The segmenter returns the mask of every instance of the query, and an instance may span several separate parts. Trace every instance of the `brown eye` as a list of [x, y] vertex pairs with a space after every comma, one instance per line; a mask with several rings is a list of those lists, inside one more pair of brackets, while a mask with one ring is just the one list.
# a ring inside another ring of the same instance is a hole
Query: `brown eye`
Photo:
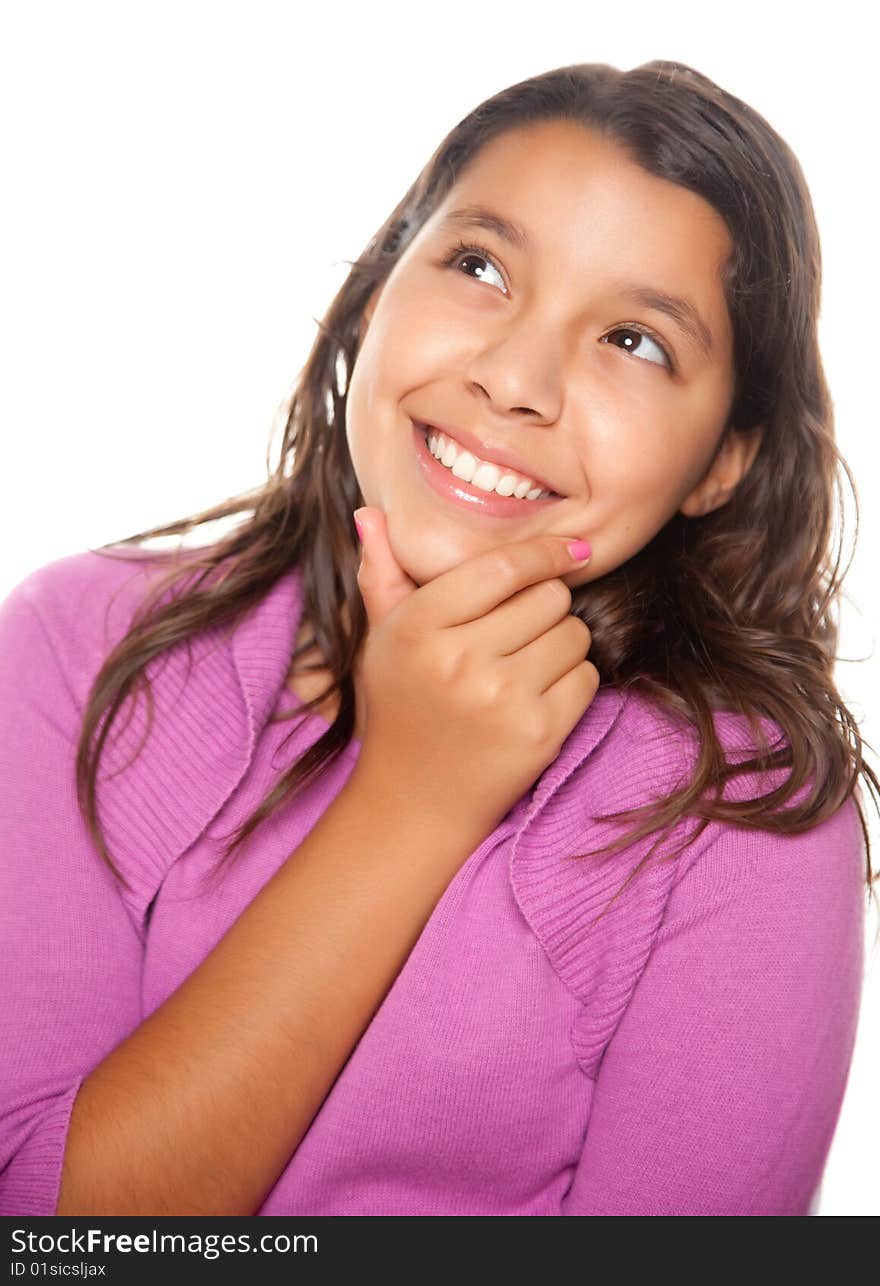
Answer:
[[[623, 351], [631, 352], [642, 360], [646, 360], [656, 365], [665, 365], [670, 371], [674, 371], [674, 366], [667, 350], [657, 337], [648, 329], [637, 325], [629, 324], [617, 327], [607, 335], [599, 342], [607, 342], [609, 335], [623, 335], [629, 337]], [[641, 341], [648, 341], [649, 346], [652, 345], [660, 352], [662, 360], [658, 362], [654, 361], [635, 352]], [[634, 343], [632, 336], [637, 337]]]
[[[467, 259], [476, 260], [481, 260], [489, 265], [498, 275], [506, 293], [503, 276], [495, 263], [494, 259], [483, 246], [458, 243], [443, 261], [443, 266], [452, 268], [457, 267]], [[482, 281], [485, 275], [485, 269], [475, 279]]]
[[[674, 374], [676, 368], [668, 349], [654, 332], [640, 324], [627, 324], [616, 327], [599, 340], [606, 343], [611, 335], [623, 335], [628, 337], [622, 345], [615, 346], [649, 364], [665, 367], [669, 374]], [[503, 275], [497, 265], [493, 256], [483, 245], [460, 243], [456, 244], [442, 262], [444, 268], [458, 268], [467, 260], [482, 262], [499, 274], [506, 295]], [[638, 349], [645, 346], [646, 341], [649, 352], [651, 344], [660, 354], [660, 361], [641, 355]], [[474, 279], [482, 282], [486, 275], [485, 269], [479, 270]]]

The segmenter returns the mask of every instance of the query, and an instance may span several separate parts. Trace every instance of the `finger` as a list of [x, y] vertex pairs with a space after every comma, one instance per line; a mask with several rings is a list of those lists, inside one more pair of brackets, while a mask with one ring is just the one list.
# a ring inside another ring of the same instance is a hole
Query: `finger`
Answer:
[[594, 664], [587, 659], [572, 668], [548, 688], [542, 695], [542, 700], [546, 705], [548, 713], [548, 726], [563, 730], [559, 746], [575, 727], [595, 697], [600, 685], [600, 675]]
[[370, 507], [364, 507], [354, 512], [362, 535], [362, 555], [357, 578], [371, 628], [378, 625], [398, 603], [413, 593], [419, 587], [400, 566], [395, 557], [388, 538], [386, 516], [383, 511]]
[[465, 646], [476, 647], [485, 652], [500, 657], [514, 655], [551, 631], [560, 623], [564, 622], [570, 612], [572, 599], [571, 590], [561, 578], [555, 577], [536, 583], [518, 591], [478, 620], [459, 627]]
[[544, 535], [526, 540], [511, 542], [470, 558], [436, 577], [420, 589], [419, 610], [428, 628], [459, 625], [478, 620], [522, 589], [552, 578], [558, 578], [585, 564], [589, 557], [574, 557], [569, 550], [573, 537]]
[[505, 658], [505, 664], [514, 667], [526, 689], [536, 695], [543, 693], [587, 657], [591, 641], [591, 634], [585, 623], [575, 616], [568, 615], [538, 638]]

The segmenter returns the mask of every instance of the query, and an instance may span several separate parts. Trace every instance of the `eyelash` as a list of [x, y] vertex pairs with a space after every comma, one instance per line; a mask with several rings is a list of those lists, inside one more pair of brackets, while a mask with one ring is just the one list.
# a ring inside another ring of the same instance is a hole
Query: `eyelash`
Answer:
[[[493, 254], [484, 246], [477, 243], [468, 244], [463, 242], [458, 242], [441, 261], [443, 267], [448, 268], [454, 267], [459, 260], [469, 253], [485, 259], [498, 269], [498, 265]], [[676, 365], [667, 347], [657, 334], [649, 328], [639, 323], [629, 323], [617, 327], [606, 333], [610, 335], [619, 330], [631, 330], [650, 339], [660, 348], [669, 364], [668, 370], [670, 374], [676, 374]], [[621, 352], [628, 352], [624, 348]]]

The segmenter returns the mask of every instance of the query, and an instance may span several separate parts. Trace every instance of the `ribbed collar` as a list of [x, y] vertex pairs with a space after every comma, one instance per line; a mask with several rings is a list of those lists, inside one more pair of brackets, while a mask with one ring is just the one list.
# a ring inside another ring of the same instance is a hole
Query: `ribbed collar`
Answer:
[[[132, 894], [122, 893], [133, 912], [142, 917], [145, 897], [151, 897], [175, 860], [192, 845], [242, 781], [253, 758], [257, 741], [275, 704], [288, 670], [296, 635], [298, 610], [297, 574], [288, 571], [243, 618], [231, 634], [227, 625], [207, 630], [160, 654], [146, 667], [153, 698], [152, 726], [148, 725], [147, 701], [141, 695], [134, 706], [129, 701], [114, 720], [99, 770], [99, 813], [111, 855], [119, 853], [124, 874], [135, 886]], [[140, 568], [128, 581], [111, 630], [117, 638], [128, 625]]]

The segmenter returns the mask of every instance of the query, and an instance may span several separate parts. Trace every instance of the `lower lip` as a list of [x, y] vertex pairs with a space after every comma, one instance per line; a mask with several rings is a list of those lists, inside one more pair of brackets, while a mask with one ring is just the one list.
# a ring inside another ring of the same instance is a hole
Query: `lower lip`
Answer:
[[457, 477], [451, 470], [440, 463], [429, 450], [425, 431], [414, 422], [412, 430], [418, 463], [426, 480], [437, 493], [456, 504], [475, 513], [498, 518], [519, 518], [542, 510], [557, 503], [562, 497], [556, 496], [529, 501], [512, 497], [504, 497], [495, 492], [486, 492]]

